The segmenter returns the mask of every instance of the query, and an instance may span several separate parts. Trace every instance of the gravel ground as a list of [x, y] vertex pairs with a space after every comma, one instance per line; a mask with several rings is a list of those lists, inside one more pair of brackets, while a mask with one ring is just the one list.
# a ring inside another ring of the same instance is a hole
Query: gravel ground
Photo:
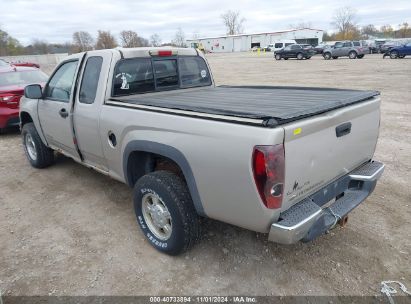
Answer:
[[382, 280], [401, 280], [411, 289], [411, 190], [410, 186], [411, 116], [411, 58], [400, 60], [381, 59], [382, 55], [368, 55], [362, 60], [341, 59], [326, 61], [319, 57], [304, 61], [290, 60], [274, 61], [271, 54], [207, 54], [217, 84], [261, 84], [336, 87], [380, 90], [382, 94], [382, 115], [380, 136], [375, 158], [386, 163], [386, 170], [375, 191], [364, 204], [353, 211], [346, 227], [338, 228], [311, 243], [286, 246], [268, 243], [266, 236], [211, 220], [204, 220], [204, 236], [202, 242], [187, 254], [177, 257], [170, 257], [156, 252], [145, 240], [136, 223], [131, 200], [131, 190], [126, 186], [63, 157], [58, 158], [56, 165], [44, 170], [36, 170], [30, 167], [24, 156], [18, 131], [12, 131], [0, 137], [0, 290], [7, 295], [190, 295], [194, 294], [203, 295], [374, 295], [379, 294], [379, 285]]

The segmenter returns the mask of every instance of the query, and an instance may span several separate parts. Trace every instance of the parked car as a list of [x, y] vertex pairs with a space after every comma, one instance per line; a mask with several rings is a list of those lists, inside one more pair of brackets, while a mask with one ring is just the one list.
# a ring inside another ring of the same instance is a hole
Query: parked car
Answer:
[[375, 46], [377, 50], [377, 53], [382, 53], [381, 50], [381, 46], [388, 40], [384, 39], [376, 39], [375, 42]]
[[19, 66], [30, 67], [40, 68], [40, 65], [36, 63], [30, 62], [16, 61], [9, 63], [15, 66]]
[[411, 42], [408, 43], [400, 46], [398, 46], [393, 48], [389, 50], [386, 54], [389, 54], [390, 58], [394, 59], [399, 58], [403, 58], [406, 56], [407, 56], [411, 55]]
[[1, 61], [0, 64], [3, 64], [0, 68], [0, 132], [7, 127], [18, 125], [19, 121], [19, 105], [20, 99], [24, 93], [24, 87], [29, 84], [36, 83], [45, 83], [48, 77], [48, 76], [38, 69], [29, 67], [17, 67], [4, 64]]
[[310, 59], [314, 54], [315, 56], [315, 52], [312, 47], [312, 46], [307, 47], [307, 45], [294, 44], [286, 47], [280, 50], [274, 52], [274, 59], [279, 60], [283, 59], [287, 60], [290, 58], [295, 58], [299, 60], [306, 59]]
[[325, 49], [329, 47], [326, 43], [320, 43], [320, 44], [314, 47], [314, 49], [316, 52], [316, 54], [322, 54], [324, 50]]
[[363, 47], [359, 41], [343, 41], [339, 42], [336, 42], [334, 46], [325, 50], [324, 49], [323, 55], [324, 59], [328, 60], [332, 58], [336, 59], [340, 57], [348, 57], [351, 59], [359, 58], [363, 58], [365, 54], [369, 52], [367, 48]]
[[133, 195], [136, 220], [148, 242], [161, 252], [176, 255], [186, 250], [199, 239], [200, 215], [263, 233], [268, 233], [269, 240], [285, 244], [312, 240], [333, 228], [338, 222], [345, 223], [349, 212], [362, 203], [373, 190], [384, 169], [384, 164], [372, 160], [378, 137], [380, 120], [380, 98], [378, 92], [341, 89], [255, 86], [215, 86], [207, 63], [202, 53], [190, 48], [122, 48], [91, 51], [72, 55], [59, 64], [43, 89], [38, 85], [26, 86], [20, 109], [23, 147], [28, 160], [33, 167], [44, 168], [54, 163], [54, 149], [87, 166], [127, 184], [134, 189]]
[[277, 51], [283, 48], [293, 44], [296, 44], [296, 41], [294, 40], [278, 40], [273, 43], [268, 45], [268, 48], [273, 52]]

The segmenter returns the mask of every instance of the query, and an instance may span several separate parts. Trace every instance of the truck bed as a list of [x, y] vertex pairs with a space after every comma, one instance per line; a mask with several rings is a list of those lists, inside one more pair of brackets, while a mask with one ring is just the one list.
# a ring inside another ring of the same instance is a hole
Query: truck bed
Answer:
[[299, 87], [250, 86], [220, 86], [195, 89], [183, 89], [151, 94], [134, 95], [111, 98], [116, 104], [148, 106], [171, 110], [179, 110], [180, 115], [195, 113], [218, 115], [220, 120], [224, 117], [236, 117], [235, 121], [241, 123], [241, 118], [245, 119], [244, 123], [255, 124], [266, 127], [274, 127], [307, 117], [316, 115], [367, 100], [381, 93], [374, 91], [367, 91], [338, 89]]

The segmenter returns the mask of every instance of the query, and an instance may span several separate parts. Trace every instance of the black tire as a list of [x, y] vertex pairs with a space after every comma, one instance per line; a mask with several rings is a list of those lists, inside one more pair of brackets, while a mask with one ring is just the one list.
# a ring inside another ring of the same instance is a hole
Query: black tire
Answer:
[[[134, 208], [138, 223], [146, 238], [152, 246], [161, 252], [171, 255], [177, 255], [186, 251], [196, 243], [200, 236], [200, 226], [199, 217], [196, 212], [187, 186], [181, 178], [173, 173], [166, 171], [157, 171], [148, 174], [140, 178], [134, 186]], [[155, 221], [156, 214], [148, 213], [144, 210], [145, 199], [153, 201], [151, 207], [155, 206], [153, 198], [159, 200], [160, 204], [160, 219], [165, 220], [161, 217], [165, 209], [168, 213], [168, 222], [163, 221], [164, 226], [168, 224], [171, 231], [170, 235], [166, 238], [160, 238], [165, 235], [158, 236], [159, 232], [166, 234], [166, 230], [155, 225]]]
[[304, 58], [304, 57], [303, 53], [297, 53], [297, 57], [296, 55], [297, 60], [303, 60]]
[[275, 56], [274, 56], [276, 60], [281, 60], [281, 58], [282, 58], [280, 54], [275, 54]]
[[397, 57], [401, 59], [405, 58], [405, 55], [400, 55]]
[[323, 57], [326, 61], [327, 60], [331, 59], [331, 53], [327, 52], [323, 53]]
[[[42, 141], [33, 123], [26, 123], [22, 129], [22, 137], [24, 150], [27, 158], [32, 166], [36, 168], [46, 168], [54, 163], [54, 151], [46, 146]], [[33, 145], [33, 151], [35, 151], [36, 157], [33, 157], [33, 154], [29, 152], [27, 145], [27, 140], [30, 135]]]
[[288, 60], [290, 58], [284, 57], [284, 60]]
[[349, 58], [352, 59], [356, 59], [357, 57], [357, 53], [354, 51], [350, 51], [348, 55]]
[[390, 58], [393, 59], [397, 59], [399, 54], [398, 53], [397, 51], [391, 51], [390, 54]]
[[357, 58], [361, 59], [364, 58], [364, 54], [360, 54], [362, 55], [358, 55]]
[[333, 59], [338, 59], [338, 56], [333, 56]]
[[311, 56], [307, 56], [306, 59], [311, 59]]

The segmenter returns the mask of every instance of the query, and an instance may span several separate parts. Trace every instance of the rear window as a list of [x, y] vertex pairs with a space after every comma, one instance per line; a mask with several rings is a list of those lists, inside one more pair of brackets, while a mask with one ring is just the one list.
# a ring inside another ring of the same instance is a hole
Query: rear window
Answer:
[[360, 46], [361, 45], [359, 41], [355, 41], [353, 42], [354, 46]]
[[22, 85], [35, 84], [39, 84], [47, 82], [48, 77], [46, 74], [39, 70], [32, 70], [28, 71], [14, 71], [10, 72], [0, 73], [0, 86]]
[[283, 43], [275, 43], [275, 48], [282, 48], [283, 47]]
[[183, 57], [158, 59], [160, 58], [140, 58], [124, 59], [119, 61], [116, 66], [114, 75], [113, 84], [112, 96], [119, 96], [137, 94], [172, 89], [206, 86], [211, 85], [211, 78], [206, 64], [203, 58], [196, 56], [185, 56]]

